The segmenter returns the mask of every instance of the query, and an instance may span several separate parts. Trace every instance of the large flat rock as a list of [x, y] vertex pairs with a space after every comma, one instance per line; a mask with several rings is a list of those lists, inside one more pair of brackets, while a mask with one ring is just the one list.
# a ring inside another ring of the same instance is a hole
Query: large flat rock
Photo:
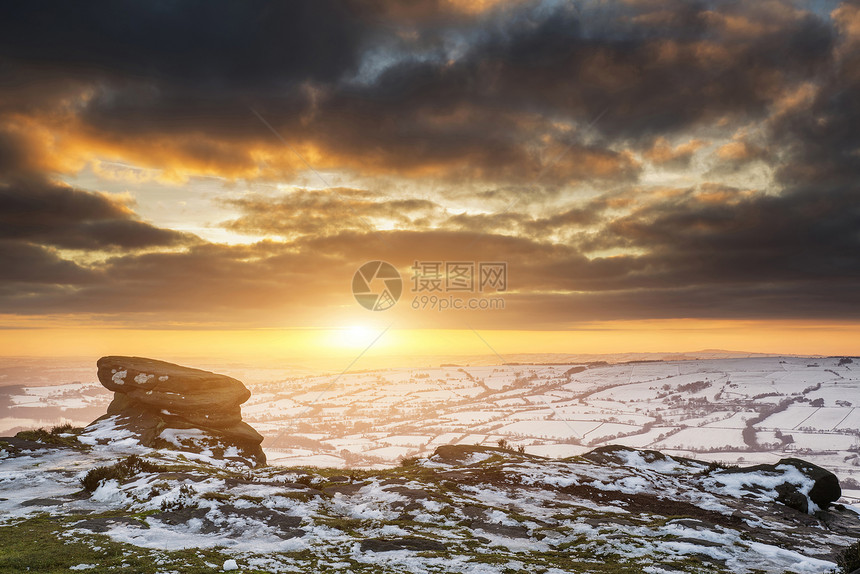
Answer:
[[165, 433], [178, 430], [198, 429], [206, 432], [211, 440], [225, 447], [236, 446], [260, 464], [265, 464], [265, 457], [260, 446], [264, 438], [249, 425], [242, 421], [240, 405], [250, 397], [250, 392], [240, 381], [228, 376], [148, 358], [125, 356], [107, 356], [98, 360], [98, 377], [103, 386], [115, 393], [105, 418], [112, 418], [113, 423], [136, 433], [144, 446], [171, 446], [171, 439], [164, 439]]
[[231, 377], [198, 369], [186, 367], [163, 361], [146, 358], [125, 356], [106, 356], [98, 360], [98, 377], [102, 385], [113, 392], [127, 394], [137, 402], [154, 406], [176, 414], [199, 413], [205, 408], [231, 413], [249, 398], [251, 393], [241, 382]]

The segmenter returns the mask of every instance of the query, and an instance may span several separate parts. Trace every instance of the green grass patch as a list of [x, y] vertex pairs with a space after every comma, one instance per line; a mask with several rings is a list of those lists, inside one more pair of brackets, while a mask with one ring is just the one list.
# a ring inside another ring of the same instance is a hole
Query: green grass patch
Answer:
[[201, 495], [202, 500], [228, 501], [233, 498], [229, 495], [221, 492], [210, 491]]
[[63, 425], [56, 426], [48, 430], [41, 428], [34, 430], [21, 431], [16, 434], [16, 438], [47, 444], [74, 448], [85, 449], [90, 447], [79, 442], [77, 435], [83, 432], [84, 428], [74, 427], [68, 423]]
[[164, 466], [153, 463], [141, 458], [136, 455], [132, 455], [112, 465], [96, 467], [90, 470], [81, 481], [82, 485], [87, 492], [93, 492], [105, 481], [114, 479], [119, 482], [123, 482], [137, 475], [142, 472], [163, 472], [167, 470]]
[[[156, 552], [113, 541], [105, 535], [93, 534], [64, 535], [63, 531], [85, 517], [51, 518], [43, 516], [26, 520], [11, 526], [0, 527], [0, 574], [16, 574], [29, 571], [44, 574], [68, 573], [70, 567], [82, 564], [94, 564], [98, 567], [82, 572], [114, 572], [124, 574], [152, 574], [171, 569], [190, 574], [210, 574], [213, 570], [206, 562], [220, 566], [230, 557], [217, 550], [200, 550], [194, 549], [171, 552], [160, 551]], [[161, 565], [155, 565], [155, 559], [162, 561]], [[244, 569], [246, 573], [255, 571]], [[93, 514], [85, 518], [94, 518]]]

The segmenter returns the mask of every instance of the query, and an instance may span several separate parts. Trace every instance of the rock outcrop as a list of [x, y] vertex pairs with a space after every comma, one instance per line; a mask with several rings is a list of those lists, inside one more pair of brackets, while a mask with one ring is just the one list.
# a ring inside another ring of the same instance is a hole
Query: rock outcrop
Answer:
[[777, 501], [803, 513], [808, 513], [816, 507], [820, 509], [827, 509], [841, 497], [841, 489], [838, 478], [831, 472], [819, 466], [797, 458], [785, 458], [774, 464], [763, 464], [736, 469], [722, 470], [723, 475], [747, 473], [763, 473], [769, 476], [776, 476], [787, 475], [786, 471], [796, 470], [794, 477], [800, 476], [800, 480], [786, 480], [774, 486], [773, 490], [778, 494]]
[[232, 452], [239, 458], [251, 458], [257, 465], [265, 464], [265, 456], [260, 445], [264, 437], [242, 420], [240, 405], [249, 399], [251, 393], [241, 382], [228, 376], [147, 358], [122, 356], [107, 356], [98, 360], [98, 377], [103, 386], [115, 393], [106, 415], [89, 426], [112, 417], [119, 428], [134, 431], [144, 446], [157, 447], [190, 447], [189, 442], [195, 442], [197, 447], [211, 452], [218, 458], [229, 458]]
[[[761, 464], [744, 467], [728, 467], [714, 463], [705, 468], [695, 469], [701, 466], [701, 462], [681, 457], [667, 455], [658, 451], [648, 450], [638, 450], [618, 444], [598, 448], [584, 455], [586, 459], [599, 464], [652, 465], [660, 467], [671, 467], [676, 464], [688, 469], [696, 480], [701, 482], [704, 489], [714, 492], [731, 492], [745, 496], [752, 496], [764, 500], [773, 500], [805, 514], [813, 514], [819, 510], [826, 510], [841, 497], [841, 487], [835, 474], [819, 466], [797, 458], [784, 458], [774, 464]], [[442, 447], [436, 451], [438, 457]]]

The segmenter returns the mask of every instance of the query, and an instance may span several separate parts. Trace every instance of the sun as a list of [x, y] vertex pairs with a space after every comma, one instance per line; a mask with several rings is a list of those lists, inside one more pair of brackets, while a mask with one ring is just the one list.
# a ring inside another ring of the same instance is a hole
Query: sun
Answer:
[[371, 343], [379, 332], [364, 325], [352, 325], [335, 330], [333, 334], [333, 343], [340, 347], [359, 348], [365, 347]]

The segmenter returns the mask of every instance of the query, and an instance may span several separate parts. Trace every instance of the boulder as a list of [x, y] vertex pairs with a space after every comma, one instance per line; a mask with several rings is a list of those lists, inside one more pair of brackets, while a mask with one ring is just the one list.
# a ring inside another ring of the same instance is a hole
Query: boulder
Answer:
[[398, 538], [373, 538], [365, 539], [361, 541], [360, 547], [363, 552], [383, 552], [403, 550], [408, 550], [416, 552], [427, 551], [440, 552], [444, 552], [447, 547], [442, 541], [412, 536]]
[[107, 356], [98, 360], [98, 377], [103, 386], [115, 393], [106, 415], [96, 422], [113, 417], [115, 427], [134, 431], [144, 446], [158, 447], [187, 446], [180, 433], [164, 431], [205, 431], [210, 444], [215, 440], [225, 447], [215, 452], [226, 451], [231, 446], [237, 447], [244, 457], [249, 457], [259, 464], [265, 464], [265, 456], [260, 445], [264, 438], [241, 418], [241, 404], [248, 400], [251, 393], [240, 381], [228, 376], [148, 358], [124, 356]]
[[103, 386], [133, 402], [153, 407], [203, 425], [220, 426], [235, 424], [241, 421], [240, 405], [250, 398], [250, 391], [239, 381], [227, 376], [152, 359], [136, 357], [108, 356], [98, 360], [98, 377]]
[[787, 458], [779, 460], [778, 465], [786, 465], [793, 466], [806, 476], [812, 480], [814, 484], [808, 494], [809, 498], [821, 509], [826, 509], [841, 497], [841, 488], [837, 476], [833, 473], [821, 467], [803, 460], [795, 458]]
[[[838, 478], [831, 472], [819, 466], [797, 458], [785, 458], [774, 464], [762, 464], [739, 468], [722, 470], [712, 476], [728, 475], [742, 473], [763, 473], [770, 476], [777, 476], [785, 473], [786, 469], [792, 467], [796, 469], [803, 478], [804, 485], [788, 480], [774, 487], [778, 502], [804, 513], [810, 512], [809, 501], [813, 502], [819, 509], [826, 509], [841, 497], [841, 489]], [[750, 484], [755, 486], [755, 480], [751, 480]]]

